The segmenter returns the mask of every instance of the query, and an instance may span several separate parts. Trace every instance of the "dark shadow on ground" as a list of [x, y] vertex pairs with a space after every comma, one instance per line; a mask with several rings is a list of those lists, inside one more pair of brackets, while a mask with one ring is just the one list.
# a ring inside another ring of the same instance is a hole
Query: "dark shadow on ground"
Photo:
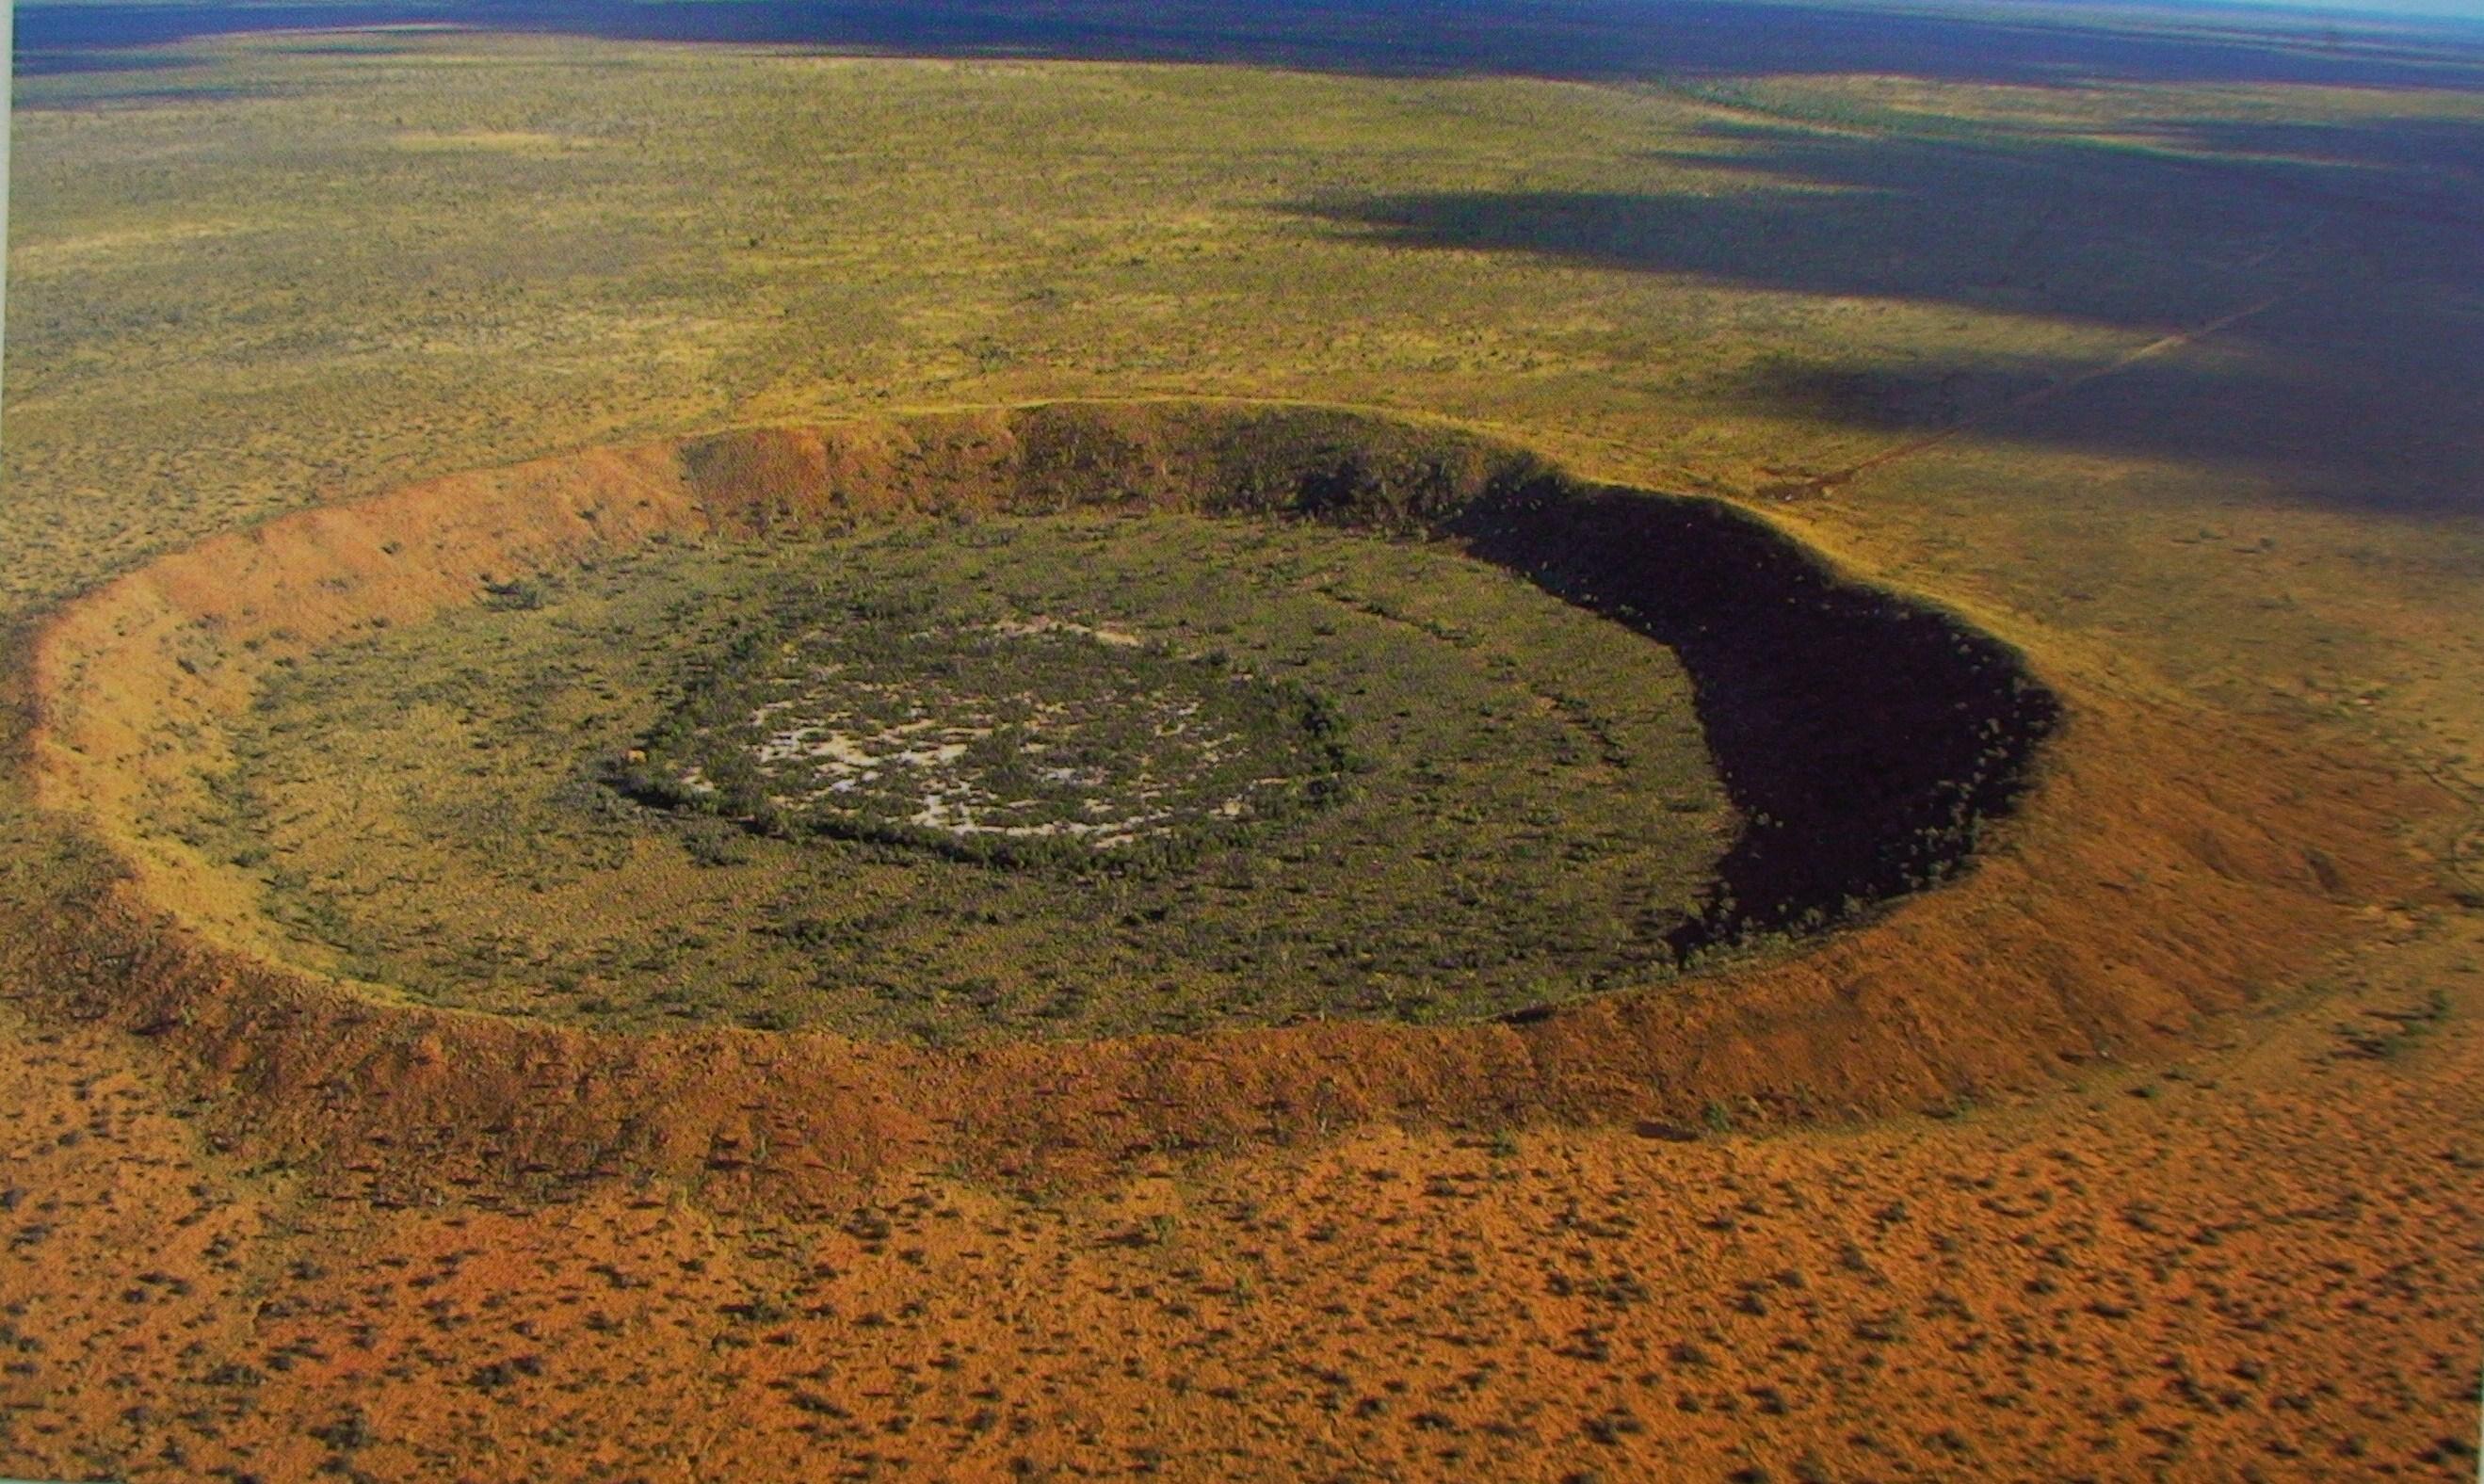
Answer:
[[2018, 357], [1983, 361], [1763, 361], [1717, 395], [1866, 432], [1919, 435], [1968, 422], [2001, 437], [2106, 452], [2255, 465], [2308, 498], [2368, 509], [2477, 509], [2470, 449], [2484, 445], [2484, 400], [2454, 391], [2484, 384], [2484, 195], [2433, 163], [2484, 161], [2484, 126], [2429, 121], [2196, 132], [2183, 146], [2248, 151], [2216, 156], [2063, 138], [1980, 142], [1832, 132], [1774, 123], [1718, 125], [1712, 148], [1665, 154], [1663, 164], [1731, 169], [1742, 186], [1710, 192], [1486, 191], [1370, 196], [1293, 203], [1295, 211], [1389, 249], [1504, 254], [1723, 283], [1820, 300], [1892, 299], [2112, 328], [2134, 349], [2263, 304], [2268, 308], [2215, 333], [2215, 358], [2160, 353], [2086, 382], [2114, 362]]
[[58, 69], [60, 57], [102, 48], [156, 46], [196, 38], [299, 28], [448, 23], [485, 29], [649, 40], [759, 43], [940, 55], [996, 55], [1262, 64], [1362, 73], [1498, 72], [1593, 78], [1774, 72], [1879, 72], [1956, 80], [2043, 84], [2081, 79], [2454, 87], [2484, 84], [2484, 28], [2450, 23], [2347, 24], [2278, 12], [2202, 11], [2179, 19], [2112, 11], [2076, 23], [1961, 9], [1944, 13], [1761, 0], [1589, 0], [1557, 6], [1500, 0], [1444, 6], [1414, 0], [1304, 0], [1254, 7], [1188, 0], [936, 4], [897, 0], [585, 3], [581, 0], [354, 0], [354, 4], [20, 6], [16, 16], [20, 75]]
[[[2405, 152], [2383, 139], [2388, 125], [2323, 134], [2335, 160], [2218, 158], [2076, 140], [2015, 136], [1984, 142], [1829, 132], [1786, 123], [1714, 124], [1713, 148], [1650, 155], [1660, 165], [1735, 171], [1742, 188], [1704, 194], [1611, 191], [1475, 191], [1347, 197], [1292, 202], [1293, 210], [1389, 246], [1518, 254], [1822, 295], [1934, 300], [2136, 327], [2174, 328], [2215, 312], [2221, 277], [2247, 292], [2249, 266], [2304, 234], [2307, 203], [2318, 210], [2417, 219], [2434, 204], [2439, 176], [2419, 167], [2361, 163]], [[2426, 125], [2422, 152], [2484, 159], [2484, 125]]]
[[1608, 486], [1580, 486], [1556, 475], [1504, 486], [1446, 523], [1474, 554], [1523, 573], [1547, 589], [1671, 648], [1691, 677], [1699, 718], [1743, 828], [1716, 868], [1716, 884], [1704, 912], [1668, 935], [1681, 956], [1761, 933], [1812, 931], [1942, 879], [1970, 860], [1984, 823], [2009, 813], [2030, 781], [2037, 751], [2062, 721], [2060, 702], [2007, 646], [1938, 612], [1844, 580], [1780, 533], [1726, 506]]
[[2212, 153], [2253, 155], [2309, 164], [2342, 166], [2386, 174], [2400, 182], [2414, 184], [2443, 174], [2470, 181], [2484, 177], [2484, 161], [2475, 125], [2451, 119], [2403, 119], [2379, 126], [2307, 121], [2176, 120], [2166, 124], [2168, 141]]
[[239, 85], [181, 85], [176, 83], [159, 86], [115, 87], [105, 95], [19, 96], [12, 100], [14, 110], [22, 113], [71, 112], [107, 106], [127, 108], [158, 104], [196, 104], [283, 95], [284, 90], [266, 86]]
[[15, 60], [15, 73], [19, 78], [89, 74], [142, 73], [195, 69], [204, 65], [202, 57], [173, 52], [158, 52], [119, 49], [28, 51], [20, 47]]
[[[2118, 458], [2137, 457], [2258, 471], [2290, 496], [2366, 513], [2430, 517], [2484, 514], [2484, 494], [2473, 485], [2474, 449], [2484, 448], [2484, 401], [2455, 392], [2484, 374], [2484, 317], [2477, 318], [2464, 343], [2405, 344], [2393, 355], [2367, 345], [2351, 358], [2255, 342], [2252, 364], [2204, 365], [2176, 357], [2150, 357], [2097, 374], [2108, 364], [2027, 356], [1990, 363], [1921, 358], [1899, 364], [1775, 357], [1760, 361], [1722, 394], [1854, 434], [1842, 465], [1958, 428], [1998, 440]], [[1807, 472], [1832, 477], [1838, 468]]]

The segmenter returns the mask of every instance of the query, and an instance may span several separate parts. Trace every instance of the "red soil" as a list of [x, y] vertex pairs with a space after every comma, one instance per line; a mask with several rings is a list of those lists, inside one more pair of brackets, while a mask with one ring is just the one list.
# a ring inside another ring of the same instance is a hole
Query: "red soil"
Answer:
[[[168, 734], [247, 697], [246, 665], [180, 665], [201, 621], [230, 654], [297, 652], [378, 614], [411, 622], [500, 577], [669, 528], [747, 527], [877, 502], [981, 507], [1041, 479], [1146, 468], [1158, 499], [1189, 499], [1214, 408], [997, 413], [597, 454], [449, 479], [218, 539], [100, 589], [36, 637], [27, 768], [43, 802], [80, 816], [123, 863], [0, 893], [0, 972], [29, 1020], [0, 1041], [0, 1144], [10, 1155], [0, 1339], [33, 1338], [0, 1387], [0, 1461], [186, 1478], [214, 1464], [298, 1478], [335, 1454], [377, 1476], [801, 1477], [912, 1466], [928, 1477], [1047, 1471], [1340, 1475], [1881, 1477], [2469, 1470], [2475, 1359], [2484, 1049], [2470, 1034], [2339, 1039], [2323, 1018], [2378, 1009], [2419, 1027], [2425, 984], [2472, 1005], [2474, 925], [2435, 928], [2362, 981], [2356, 945], [2407, 936], [2428, 890], [2392, 822], [2437, 803], [2371, 761], [2139, 688], [2016, 633], [2070, 712], [2033, 795], [1966, 876], [1792, 959], [1570, 1007], [1535, 1022], [1426, 1029], [1350, 1023], [954, 1053], [729, 1029], [633, 1039], [385, 1004], [263, 962], [213, 880], [127, 827], [180, 760]], [[2327, 963], [2348, 981], [2336, 1009], [2255, 1021], [2235, 1014]], [[1824, 1132], [1817, 1122], [1972, 1104], [2006, 1110]], [[2120, 1066], [2206, 1059], [2140, 1099]], [[1697, 1139], [1714, 1118], [1778, 1136]]]

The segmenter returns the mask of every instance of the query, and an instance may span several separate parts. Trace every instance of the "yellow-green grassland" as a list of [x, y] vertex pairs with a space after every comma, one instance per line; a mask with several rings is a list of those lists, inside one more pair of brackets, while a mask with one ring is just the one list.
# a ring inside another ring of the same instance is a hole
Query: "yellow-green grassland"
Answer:
[[[1780, 41], [1666, 61], [1613, 11], [1549, 7], [1511, 35], [1392, 68], [1389, 28], [1195, 47], [1119, 10], [1043, 55], [983, 52], [970, 36], [869, 51], [409, 26], [162, 38], [16, 81], [0, 449], [0, 1476], [275, 1479], [2472, 1477], [2484, 1286], [2484, 43], [2460, 32], [1857, 13], [1851, 62], [1795, 6]], [[1929, 866], [1917, 800], [1750, 932], [1716, 882], [1875, 807], [1868, 777], [1955, 744], [1989, 763]], [[960, 768], [1018, 832], [942, 835], [941, 772], [878, 812], [877, 768]], [[769, 706], [813, 724], [792, 801], [731, 749], [767, 742]], [[1698, 568], [1718, 552], [1793, 583], [1812, 629]], [[1876, 652], [1821, 615], [1917, 636], [1924, 661], [1874, 688]], [[1295, 440], [1248, 498], [1218, 482], [1239, 438]], [[1567, 568], [1526, 534], [1601, 533]], [[1718, 544], [1634, 550], [1681, 518]]]

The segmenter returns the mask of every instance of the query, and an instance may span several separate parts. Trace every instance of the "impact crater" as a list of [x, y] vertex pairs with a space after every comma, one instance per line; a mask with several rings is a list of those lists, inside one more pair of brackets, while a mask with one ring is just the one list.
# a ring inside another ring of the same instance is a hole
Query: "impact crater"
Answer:
[[[1526, 450], [1447, 427], [1301, 406], [1159, 403], [1052, 406], [741, 432], [451, 478], [205, 543], [76, 605], [46, 634], [38, 777], [51, 802], [88, 814], [131, 868], [134, 891], [217, 942], [364, 1000], [635, 1033], [718, 1024], [942, 1046], [1310, 1023], [1527, 1021], [1587, 997], [1656, 994], [1755, 942], [1780, 952], [1954, 876], [2026, 788], [2060, 708], [2010, 647], [1939, 609], [1849, 579], [1763, 521], [1731, 505], [1579, 480]], [[177, 753], [157, 742], [169, 727], [207, 743]]]

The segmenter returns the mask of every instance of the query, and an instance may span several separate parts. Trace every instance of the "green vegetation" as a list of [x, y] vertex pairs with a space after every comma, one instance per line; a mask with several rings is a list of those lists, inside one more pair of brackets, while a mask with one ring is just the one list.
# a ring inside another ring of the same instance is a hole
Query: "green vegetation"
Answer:
[[1172, 864], [1194, 859], [1202, 833], [1232, 833], [1334, 798], [1348, 753], [1341, 715], [1322, 694], [1235, 669], [1224, 649], [1183, 654], [1127, 633], [1047, 616], [1017, 617], [986, 599], [982, 610], [932, 607], [908, 591], [886, 596], [851, 578], [802, 585], [774, 602], [764, 625], [736, 637], [614, 777], [618, 787], [643, 801], [716, 814], [769, 832], [923, 846], [972, 860], [1014, 864]]
[[[2484, 555], [2475, 522], [2419, 518], [2471, 496], [2480, 261], [2469, 247], [2482, 104], [2460, 90], [1950, 80], [1796, 73], [1594, 88], [1516, 77], [1376, 78], [1248, 69], [848, 58], [392, 32], [337, 39], [241, 38], [176, 48], [181, 67], [20, 79], [0, 607], [9, 626], [166, 548], [284, 510], [534, 455], [733, 425], [1088, 394], [1236, 394], [1416, 409], [1508, 430], [1584, 470], [1655, 487], [1760, 499], [1959, 421], [1964, 435], [1785, 515], [1852, 561], [2205, 696], [2450, 759], [2478, 757], [2484, 646], [2469, 617]], [[438, 922], [382, 907], [451, 858], [485, 855], [554, 895], [572, 873], [531, 830], [560, 828], [593, 873], [658, 856], [697, 884], [763, 870], [783, 846], [720, 820], [596, 824], [598, 803], [509, 815], [509, 792], [430, 793], [431, 824], [475, 834], [390, 860], [395, 779], [509, 765], [509, 745], [472, 746], [492, 707], [451, 697], [416, 718], [356, 811], [319, 816], [348, 835], [322, 866], [270, 843], [308, 820], [165, 820], [252, 863], [329, 960], [436, 997], [633, 1024], [730, 1012], [689, 950], [647, 932], [634, 953], [680, 959], [642, 996], [582, 970], [533, 889], [483, 906], [434, 884]], [[619, 806], [577, 759], [627, 746], [662, 717], [614, 701], [541, 781]], [[492, 600], [514, 633], [589, 601], [514, 584]], [[29, 895], [65, 872], [38, 846], [15, 851], [0, 888]], [[2266, 303], [2252, 318], [2081, 383], [2173, 334]], [[802, 988], [750, 1013], [817, 1019]], [[7, 793], [9, 839], [51, 838]], [[737, 904], [674, 935], [727, 935]], [[1341, 983], [1268, 1013], [1320, 1012]], [[1357, 720], [1354, 745], [1377, 756], [1389, 739]], [[952, 957], [926, 985], [972, 979]]]
[[[906, 526], [807, 544], [662, 546], [527, 587], [539, 602], [508, 603], [505, 584], [447, 620], [384, 630], [280, 671], [236, 742], [237, 766], [189, 830], [254, 877], [304, 958], [431, 1002], [630, 1028], [706, 1019], [943, 1040], [1166, 1030], [1337, 1014], [1419, 1019], [1479, 1015], [1674, 972], [1665, 934], [1690, 916], [1736, 823], [1707, 756], [1683, 672], [1666, 649], [1445, 546], [1275, 522], [1072, 516]], [[1177, 827], [1103, 848], [1052, 833], [977, 838], [921, 823], [923, 792], [972, 784], [1017, 823], [1131, 818], [1148, 789]], [[839, 814], [794, 796], [821, 785], [790, 757], [771, 779], [752, 749], [796, 729], [794, 713], [882, 760], [845, 771], [873, 811]], [[887, 762], [880, 735], [943, 736], [929, 770]], [[1043, 767], [1089, 769], [1046, 793]]]
[[[184, 47], [185, 67], [20, 79], [0, 601], [13, 610], [71, 593], [147, 553], [278, 510], [547, 452], [713, 427], [910, 406], [1170, 391], [1355, 400], [1472, 418], [1617, 459], [1653, 487], [1758, 492], [1788, 472], [1836, 469], [1944, 416], [1992, 414], [2009, 396], [2307, 282], [2328, 287], [2270, 352], [2158, 359], [2126, 397], [2111, 390], [2002, 427], [1931, 482], [1876, 480], [1923, 528], [1904, 554], [1929, 583], [1996, 551], [2045, 550], [2066, 572], [1998, 581], [2042, 616], [2148, 634], [2158, 624], [2101, 563], [2140, 555], [2181, 596], [2212, 582], [2235, 610], [2260, 595], [2245, 563], [2174, 562], [2163, 543], [2199, 524], [2198, 465], [2245, 466], [2280, 498], [2332, 490], [2360, 502], [2465, 493], [2459, 460], [2390, 458], [2410, 433], [2459, 416], [2472, 368], [2436, 327], [2474, 313], [2473, 256], [2448, 229], [2398, 229], [2376, 264], [2293, 192], [2307, 183], [2398, 204], [2470, 159], [2484, 106], [2456, 91], [1946, 86], [1886, 76], [1714, 79], [1691, 88], [1589, 88], [1511, 77], [1380, 79], [1229, 68], [834, 58], [403, 32], [338, 39], [316, 52], [278, 36]], [[2432, 577], [2442, 532], [2359, 531], [2396, 580], [2469, 581], [2477, 544], [2453, 532], [2465, 570]], [[2298, 338], [2341, 347], [2332, 395], [2268, 377]], [[2386, 154], [2392, 127], [2443, 146], [2419, 162]], [[2132, 534], [2095, 553], [2100, 518]], [[2222, 416], [2236, 394], [2272, 414]]]

